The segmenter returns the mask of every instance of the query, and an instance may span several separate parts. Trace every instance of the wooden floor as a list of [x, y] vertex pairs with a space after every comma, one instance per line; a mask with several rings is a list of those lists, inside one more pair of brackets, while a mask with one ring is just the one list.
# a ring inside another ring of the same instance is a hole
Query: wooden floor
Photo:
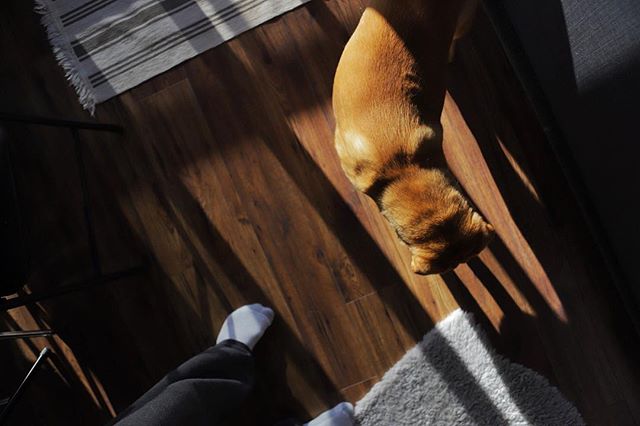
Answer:
[[[499, 352], [543, 374], [574, 402], [590, 425], [640, 424], [640, 384], [637, 341], [563, 177], [486, 18], [481, 12], [470, 35], [461, 43], [453, 65], [443, 118], [447, 158], [466, 191], [497, 230], [498, 237], [479, 257], [443, 276], [419, 277], [408, 271], [409, 256], [369, 199], [353, 190], [341, 171], [332, 143], [331, 85], [338, 58], [364, 7], [360, 0], [317, 0], [204, 54], [97, 107], [98, 121], [121, 123], [127, 130], [123, 137], [81, 131], [100, 258], [105, 273], [149, 262], [148, 273], [30, 307], [12, 310], [2, 317], [5, 329], [51, 325], [58, 336], [20, 343], [2, 342], [3, 377], [0, 390], [7, 394], [45, 343], [53, 347], [56, 355], [25, 395], [17, 410], [18, 424], [99, 425], [124, 408], [172, 367], [213, 343], [222, 320], [235, 307], [253, 301], [273, 306], [278, 318], [256, 351], [259, 369], [256, 392], [237, 424], [265, 424], [294, 414], [305, 420], [341, 400], [357, 401], [433, 324], [460, 306], [476, 315]], [[83, 224], [77, 163], [68, 131], [12, 125], [3, 130], [11, 137], [34, 272], [30, 284], [32, 291], [81, 279], [91, 274], [91, 260]], [[9, 0], [0, 5], [1, 72], [0, 110], [88, 119], [56, 65], [30, 1]]]

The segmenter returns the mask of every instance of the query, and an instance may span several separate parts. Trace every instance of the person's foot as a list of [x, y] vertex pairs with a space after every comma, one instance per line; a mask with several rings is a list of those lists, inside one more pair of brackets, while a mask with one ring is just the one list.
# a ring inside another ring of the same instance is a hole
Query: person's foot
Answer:
[[354, 424], [354, 409], [353, 405], [347, 402], [342, 402], [331, 409], [323, 413], [308, 423], [304, 426], [350, 426]]
[[273, 321], [274, 315], [273, 310], [260, 304], [252, 304], [240, 307], [231, 313], [224, 322], [220, 330], [216, 343], [230, 339], [240, 342], [253, 349], [256, 344]]

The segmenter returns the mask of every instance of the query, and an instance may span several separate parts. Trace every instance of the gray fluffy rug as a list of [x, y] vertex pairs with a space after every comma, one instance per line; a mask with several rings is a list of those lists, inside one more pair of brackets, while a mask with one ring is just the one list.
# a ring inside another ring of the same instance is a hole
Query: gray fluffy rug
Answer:
[[515, 364], [495, 353], [470, 314], [458, 310], [441, 322], [415, 347], [408, 352], [356, 406], [357, 423], [363, 426], [440, 425], [583, 425], [584, 421], [574, 406], [563, 397], [559, 391], [544, 378], [528, 368]]

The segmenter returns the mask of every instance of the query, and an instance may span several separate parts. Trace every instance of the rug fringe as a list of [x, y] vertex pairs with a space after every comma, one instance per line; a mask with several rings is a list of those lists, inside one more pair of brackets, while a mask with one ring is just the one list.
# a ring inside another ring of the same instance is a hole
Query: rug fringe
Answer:
[[81, 106], [93, 116], [95, 111], [96, 97], [93, 87], [83, 77], [79, 71], [80, 67], [70, 45], [69, 41], [64, 33], [60, 30], [61, 25], [49, 6], [48, 0], [35, 0], [35, 12], [41, 15], [41, 22], [44, 26], [55, 57], [60, 66], [64, 69], [65, 76], [74, 88], [80, 100]]

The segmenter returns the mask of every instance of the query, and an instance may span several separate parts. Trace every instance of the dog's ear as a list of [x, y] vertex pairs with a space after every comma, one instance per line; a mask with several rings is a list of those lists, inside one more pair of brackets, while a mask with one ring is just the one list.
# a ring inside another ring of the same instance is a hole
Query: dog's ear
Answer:
[[432, 274], [432, 267], [431, 263], [427, 258], [416, 253], [412, 253], [411, 268], [412, 272], [417, 274], [424, 275]]
[[422, 125], [415, 129], [411, 136], [408, 151], [413, 158], [413, 161], [419, 164], [424, 164], [430, 167], [434, 167], [434, 160], [437, 165], [439, 161], [444, 159], [441, 141], [442, 143], [443, 130], [441, 124], [437, 123], [429, 126]]
[[480, 245], [474, 254], [476, 254], [483, 249], [490, 243], [493, 238], [495, 234], [495, 230], [493, 226], [484, 220], [480, 214], [474, 212], [472, 218], [472, 222], [474, 226], [477, 230], [477, 235], [479, 235], [481, 240]]

